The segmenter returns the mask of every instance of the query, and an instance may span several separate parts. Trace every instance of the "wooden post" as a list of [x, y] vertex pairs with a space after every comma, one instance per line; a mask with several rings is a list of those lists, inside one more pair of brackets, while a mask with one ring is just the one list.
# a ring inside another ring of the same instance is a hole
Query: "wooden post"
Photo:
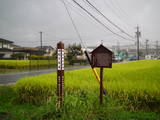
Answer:
[[58, 108], [62, 106], [63, 102], [64, 92], [64, 44], [61, 42], [60, 41], [57, 45], [57, 63], [58, 61], [57, 70], [57, 96], [58, 98], [57, 103], [58, 101], [57, 106]]
[[100, 104], [104, 103], [103, 102], [103, 67], [100, 67]]

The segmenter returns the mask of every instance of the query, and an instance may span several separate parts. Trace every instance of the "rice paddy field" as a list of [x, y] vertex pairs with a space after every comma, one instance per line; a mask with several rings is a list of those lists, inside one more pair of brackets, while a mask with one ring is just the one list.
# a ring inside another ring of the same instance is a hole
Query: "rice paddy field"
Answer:
[[56, 64], [56, 60], [0, 60], [0, 68], [17, 69], [15, 68], [28, 68], [31, 64], [31, 67], [39, 66], [43, 66], [54, 65]]
[[[114, 64], [112, 69], [104, 69], [104, 87], [108, 93], [104, 98], [103, 105], [99, 105], [99, 84], [96, 79], [91, 70], [92, 69], [85, 69], [70, 71], [65, 72], [65, 94], [63, 107], [60, 109], [56, 109], [56, 73], [40, 75], [38, 76], [24, 78], [18, 81], [15, 85], [9, 86], [0, 86], [0, 100], [3, 100], [0, 103], [0, 115], [7, 119], [32, 120], [53, 120], [57, 119], [62, 120], [160, 120], [160, 60], [143, 60], [126, 63]], [[2, 96], [8, 93], [8, 97], [6, 98]]]
[[[56, 60], [0, 60], [0, 73], [16, 72], [28, 70], [34, 70], [38, 69], [51, 68], [56, 67]], [[67, 64], [67, 62], [64, 63]]]

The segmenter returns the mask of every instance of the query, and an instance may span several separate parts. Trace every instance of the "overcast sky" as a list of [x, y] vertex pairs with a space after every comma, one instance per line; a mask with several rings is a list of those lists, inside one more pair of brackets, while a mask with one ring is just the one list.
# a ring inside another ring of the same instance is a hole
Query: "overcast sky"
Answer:
[[[74, 30], [70, 20], [63, 4], [60, 0], [0, 0], [0, 38], [8, 39], [12, 41], [16, 44], [23, 46], [28, 46], [32, 47], [40, 45], [39, 39], [40, 37], [39, 31], [43, 31], [43, 45], [50, 45], [54, 47], [58, 41], [62, 40], [65, 44], [80, 43], [77, 35]], [[90, 0], [102, 13], [120, 27], [133, 36], [135, 36], [135, 28], [138, 24], [142, 33], [141, 43], [143, 44], [147, 37], [153, 45], [155, 40], [160, 40], [160, 12], [160, 0]], [[82, 37], [83, 41], [89, 46], [96, 46], [101, 43], [102, 39], [104, 44], [108, 46], [115, 45], [119, 42], [121, 45], [126, 44], [134, 44], [134, 41], [125, 40], [114, 35], [98, 23], [96, 22], [75, 4], [70, 0], [65, 0], [72, 17]], [[127, 38], [128, 37], [115, 28], [99, 15], [92, 9], [82, 0], [76, 0], [78, 2], [112, 30], [122, 35]]]

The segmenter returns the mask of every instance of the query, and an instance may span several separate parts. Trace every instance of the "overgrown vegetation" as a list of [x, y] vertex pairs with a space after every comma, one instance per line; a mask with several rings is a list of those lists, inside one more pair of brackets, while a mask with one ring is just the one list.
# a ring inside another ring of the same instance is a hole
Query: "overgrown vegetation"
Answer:
[[[67, 49], [67, 59], [70, 65], [72, 65], [77, 62], [79, 62], [77, 58], [78, 55], [83, 55], [83, 52], [81, 48], [82, 48], [80, 44], [79, 45], [73, 44], [74, 45], [69, 45], [69, 47]], [[83, 62], [82, 60], [81, 62]]]
[[[15, 86], [9, 89], [13, 96], [7, 95], [8, 97], [4, 96], [5, 90], [0, 89], [0, 100], [3, 99], [0, 103], [2, 109], [2, 113], [7, 114], [6, 118], [30, 120], [32, 119], [39, 120], [45, 120], [47, 119], [52, 120], [56, 119], [65, 120], [104, 120], [109, 119], [113, 120], [118, 119], [118, 120], [131, 119], [146, 120], [154, 119], [152, 120], [160, 119], [160, 76], [159, 78], [160, 70], [160, 60], [148, 60], [146, 61], [140, 61], [127, 63], [117, 64], [113, 65], [113, 69], [105, 69], [104, 82], [104, 86], [107, 90], [107, 94], [104, 98], [104, 103], [101, 107], [99, 104], [99, 85], [90, 69], [77, 70], [65, 72], [65, 100], [64, 105], [62, 111], [56, 110], [56, 74], [47, 74], [33, 77], [25, 78], [17, 82]], [[16, 112], [12, 112], [15, 110], [12, 106], [16, 106]], [[44, 102], [40, 103], [40, 98]], [[8, 102], [3, 102], [7, 99]], [[29, 114], [33, 112], [34, 110], [34, 114]], [[11, 111], [9, 107], [12, 107]], [[13, 90], [14, 87], [15, 93]], [[44, 99], [48, 98], [48, 100]]]

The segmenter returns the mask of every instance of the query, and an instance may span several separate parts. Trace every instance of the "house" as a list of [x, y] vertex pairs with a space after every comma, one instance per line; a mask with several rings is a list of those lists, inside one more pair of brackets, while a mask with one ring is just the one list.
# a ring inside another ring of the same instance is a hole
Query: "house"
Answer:
[[[52, 56], [55, 51], [53, 47], [51, 46], [42, 46], [42, 50], [44, 51], [44, 56]], [[41, 49], [41, 46], [39, 46], [35, 48], [40, 49]]]
[[25, 59], [29, 58], [27, 57], [33, 55], [39, 55], [37, 56], [41, 55], [42, 52], [44, 55], [44, 52], [37, 48], [27, 47], [20, 47], [18, 48], [14, 48], [13, 50], [13, 54], [17, 54], [20, 53], [24, 55], [24, 59]]
[[10, 58], [12, 54], [13, 44], [13, 42], [2, 38], [0, 38], [0, 58]]

